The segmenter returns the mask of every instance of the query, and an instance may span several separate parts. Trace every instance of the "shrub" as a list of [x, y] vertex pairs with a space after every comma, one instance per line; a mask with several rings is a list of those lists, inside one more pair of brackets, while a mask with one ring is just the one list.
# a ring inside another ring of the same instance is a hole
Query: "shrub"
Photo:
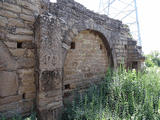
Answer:
[[[31, 115], [25, 118], [24, 118], [20, 115], [16, 114], [14, 117], [9, 119], [10, 120], [37, 120], [36, 115], [36, 113], [34, 112], [32, 112]], [[4, 116], [0, 116], [0, 120], [9, 120]]]
[[150, 53], [151, 54], [146, 55], [145, 65], [148, 67], [152, 67], [156, 66], [160, 67], [160, 53], [158, 51], [154, 51]]
[[[132, 70], [126, 71], [125, 69], [121, 68], [120, 69], [115, 72], [115, 71], [108, 70], [105, 80], [101, 83], [97, 85], [92, 85], [87, 91], [83, 93], [79, 93], [76, 98], [73, 102], [71, 106], [66, 108], [64, 112], [65, 115], [65, 119], [63, 118], [65, 120], [120, 120], [159, 120], [160, 118], [159, 107], [160, 109], [160, 99], [159, 101], [160, 93], [160, 72], [155, 69], [155, 68], [147, 70], [143, 73], [138, 73], [134, 70], [130, 71]], [[65, 114], [70, 108], [69, 113]]]

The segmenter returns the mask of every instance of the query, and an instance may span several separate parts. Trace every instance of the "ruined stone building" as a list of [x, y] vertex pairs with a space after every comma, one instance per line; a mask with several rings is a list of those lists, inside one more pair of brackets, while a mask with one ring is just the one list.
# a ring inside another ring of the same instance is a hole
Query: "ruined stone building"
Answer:
[[110, 18], [105, 15], [100, 15], [89, 10], [73, 0], [57, 0], [57, 3], [51, 3], [46, 0], [0, 0], [0, 116], [3, 115], [10, 117], [16, 114], [26, 115], [30, 114], [33, 109], [39, 114], [39, 119], [46, 120], [56, 120], [58, 116], [59, 110], [64, 106], [64, 100], [68, 98], [72, 90], [77, 88], [84, 89], [88, 86], [88, 84], [96, 82], [104, 78], [106, 72], [108, 67], [117, 68], [122, 63], [124, 63], [125, 67], [139, 69], [144, 59], [141, 53], [141, 47], [137, 46], [137, 42], [133, 40], [130, 35], [128, 27], [120, 21]]

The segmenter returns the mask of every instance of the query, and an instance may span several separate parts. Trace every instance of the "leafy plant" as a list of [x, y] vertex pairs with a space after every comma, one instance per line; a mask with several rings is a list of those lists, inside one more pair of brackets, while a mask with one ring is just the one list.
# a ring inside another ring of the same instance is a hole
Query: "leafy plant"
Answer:
[[158, 120], [160, 119], [160, 115], [159, 111], [160, 107], [160, 99], [159, 101], [160, 93], [160, 73], [156, 68], [148, 69], [143, 73], [138, 73], [134, 70], [130, 70], [126, 71], [125, 69], [121, 68], [120, 69], [116, 71], [108, 70], [105, 80], [101, 83], [97, 85], [91, 85], [91, 86], [86, 92], [82, 93], [78, 93], [76, 98], [73, 102], [71, 106], [66, 108], [65, 109], [64, 113], [70, 109], [70, 113], [65, 114], [65, 120], [120, 120]]
[[148, 67], [152, 67], [156, 66], [160, 67], [160, 53], [158, 51], [154, 51], [150, 53], [151, 54], [146, 55], [145, 65]]

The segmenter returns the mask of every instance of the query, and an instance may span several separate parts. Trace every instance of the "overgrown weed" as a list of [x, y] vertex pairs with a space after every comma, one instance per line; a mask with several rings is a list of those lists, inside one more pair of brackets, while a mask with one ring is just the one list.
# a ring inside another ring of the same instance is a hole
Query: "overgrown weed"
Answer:
[[127, 71], [122, 67], [117, 70], [118, 71], [113, 71], [109, 69], [106, 75], [106, 77], [104, 81], [97, 85], [93, 85], [86, 91], [88, 92], [80, 93], [76, 92], [76, 95], [81, 97], [76, 97], [76, 98], [72, 103], [72, 105], [67, 107], [64, 111], [63, 116], [63, 120], [160, 120], [160, 99], [159, 101], [160, 93], [160, 71], [159, 71], [155, 68], [149, 69], [142, 73], [138, 73], [134, 70], [129, 70]]

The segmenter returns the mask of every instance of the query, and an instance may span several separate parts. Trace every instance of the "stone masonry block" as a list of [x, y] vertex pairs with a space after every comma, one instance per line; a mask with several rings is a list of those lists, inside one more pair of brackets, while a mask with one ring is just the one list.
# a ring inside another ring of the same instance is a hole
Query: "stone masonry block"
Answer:
[[7, 18], [0, 16], [0, 26], [1, 26], [5, 27], [8, 22]]
[[11, 54], [14, 56], [21, 57], [19, 56], [24, 56], [26, 50], [24, 49], [10, 49]]
[[11, 42], [8, 41], [4, 42], [7, 46], [9, 48], [17, 48], [17, 43], [15, 42]]
[[17, 76], [16, 73], [12, 72], [8, 72], [0, 71], [0, 84], [1, 82], [0, 87], [0, 97], [10, 96], [13, 95], [17, 94], [18, 86]]
[[32, 83], [34, 83], [34, 69], [20, 69], [18, 70], [19, 76], [23, 84]]
[[18, 15], [12, 12], [4, 10], [1, 10], [0, 15], [5, 17], [12, 18], [18, 18]]
[[32, 35], [33, 34], [33, 30], [31, 30], [23, 28], [16, 28], [16, 34], [21, 34]]
[[24, 42], [33, 41], [33, 36], [29, 35], [17, 35], [11, 34], [7, 34], [7, 37], [8, 39], [16, 42], [17, 41], [23, 42], [26, 41]]
[[31, 15], [20, 14], [20, 18], [21, 18], [26, 21], [33, 22], [35, 21], [35, 18]]
[[34, 67], [34, 64], [35, 62], [33, 58], [20, 58], [17, 60], [18, 66], [18, 68], [30, 68]]
[[21, 7], [20, 7], [17, 5], [12, 4], [5, 2], [2, 4], [3, 9], [5, 9], [18, 13], [22, 12], [21, 11]]
[[36, 6], [26, 1], [21, 1], [21, 3], [22, 7], [23, 7], [32, 11], [38, 11], [38, 8], [36, 7], [34, 7]]
[[22, 20], [11, 18], [9, 18], [8, 21], [8, 25], [10, 26], [23, 27], [24, 27], [24, 22], [23, 24]]
[[0, 105], [7, 104], [12, 102], [16, 102], [22, 99], [22, 95], [14, 95], [16, 96], [12, 96], [1, 98], [0, 99]]

